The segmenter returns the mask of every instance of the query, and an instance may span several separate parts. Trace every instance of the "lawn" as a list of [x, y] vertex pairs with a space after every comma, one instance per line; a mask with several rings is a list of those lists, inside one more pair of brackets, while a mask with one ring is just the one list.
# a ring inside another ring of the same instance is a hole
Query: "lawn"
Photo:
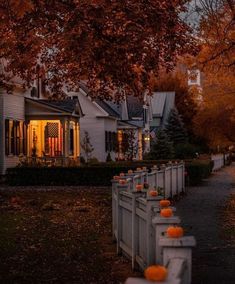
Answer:
[[121, 283], [129, 276], [137, 275], [140, 273], [132, 273], [129, 261], [122, 257], [116, 255], [116, 247], [112, 240], [111, 229], [111, 188], [60, 188], [27, 188], [3, 188], [0, 192], [0, 283]]

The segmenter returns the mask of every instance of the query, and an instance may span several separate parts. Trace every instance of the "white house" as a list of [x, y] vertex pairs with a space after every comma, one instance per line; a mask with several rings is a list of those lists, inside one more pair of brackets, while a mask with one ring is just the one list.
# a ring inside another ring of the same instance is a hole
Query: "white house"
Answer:
[[[128, 159], [128, 154], [126, 153], [124, 148], [135, 148], [133, 150], [134, 154], [132, 158], [142, 160], [144, 152], [149, 152], [150, 146], [151, 133], [155, 133], [159, 127], [163, 127], [165, 124], [168, 116], [171, 109], [175, 107], [175, 92], [156, 92], [150, 97], [145, 96], [143, 104], [138, 98], [132, 96], [128, 96], [125, 101], [118, 104], [110, 101], [92, 100], [89, 96], [89, 91], [85, 84], [81, 83], [79, 91], [71, 93], [69, 95], [71, 99], [79, 99], [84, 115], [80, 120], [81, 134], [81, 142], [83, 139], [85, 131], [89, 134], [90, 141], [94, 149], [91, 155], [101, 161], [106, 161], [108, 154], [110, 153], [112, 160], [117, 160]], [[130, 141], [130, 135], [134, 136], [131, 142]], [[131, 149], [126, 149], [127, 153]], [[84, 157], [85, 153], [81, 150]]]
[[0, 93], [0, 174], [4, 174], [7, 168], [16, 166], [23, 157], [30, 161], [35, 161], [39, 162], [67, 164], [72, 161], [79, 159], [80, 153], [80, 138], [79, 134], [80, 130], [79, 120], [83, 114], [80, 107], [79, 101], [73, 101], [69, 100], [63, 101], [50, 101], [38, 98], [35, 98], [35, 92], [30, 92], [19, 85], [14, 89], [13, 94], [9, 94], [1, 88]]

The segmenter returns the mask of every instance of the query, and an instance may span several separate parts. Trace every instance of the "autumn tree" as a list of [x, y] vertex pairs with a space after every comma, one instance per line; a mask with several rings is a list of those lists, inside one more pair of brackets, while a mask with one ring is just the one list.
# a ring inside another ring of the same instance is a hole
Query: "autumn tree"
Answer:
[[[65, 86], [69, 89], [76, 89], [79, 81], [84, 79], [90, 90], [89, 95], [109, 99], [111, 94], [118, 100], [126, 94], [133, 94], [142, 98], [144, 91], [151, 90], [149, 79], [152, 73], [157, 73], [160, 66], [164, 66], [168, 70], [173, 69], [176, 57], [187, 52], [195, 52], [196, 42], [192, 35], [189, 27], [180, 16], [186, 9], [187, 0], [171, 1], [153, 0], [149, 1], [143, 0], [131, 0], [127, 1], [121, 0], [69, 0], [65, 1], [59, 0], [50, 1], [42, 0], [10, 0], [1, 2], [0, 7], [0, 57], [3, 61], [0, 76], [0, 85], [6, 87], [12, 77], [16, 76], [21, 78], [28, 87], [36, 77], [46, 73], [45, 81], [52, 94], [56, 96], [63, 95]], [[37, 65], [42, 66], [44, 71], [38, 73]]]

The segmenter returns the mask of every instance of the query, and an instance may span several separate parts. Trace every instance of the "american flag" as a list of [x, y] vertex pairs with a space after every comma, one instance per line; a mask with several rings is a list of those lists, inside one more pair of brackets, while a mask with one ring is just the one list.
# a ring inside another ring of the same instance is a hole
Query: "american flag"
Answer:
[[58, 138], [59, 132], [59, 127], [58, 123], [54, 123], [50, 122], [51, 123], [47, 123], [47, 137], [54, 138]]

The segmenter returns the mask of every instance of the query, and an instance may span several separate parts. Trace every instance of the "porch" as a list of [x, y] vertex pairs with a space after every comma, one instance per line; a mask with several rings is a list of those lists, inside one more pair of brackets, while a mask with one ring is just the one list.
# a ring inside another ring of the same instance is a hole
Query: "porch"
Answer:
[[58, 102], [47, 102], [39, 100], [34, 100], [26, 99], [26, 113], [27, 135], [27, 155], [26, 159], [29, 164], [41, 164], [49, 166], [67, 166], [71, 164], [75, 165], [79, 162], [80, 150], [80, 129], [79, 120], [81, 113], [78, 108], [76, 110], [77, 102], [70, 100]]

